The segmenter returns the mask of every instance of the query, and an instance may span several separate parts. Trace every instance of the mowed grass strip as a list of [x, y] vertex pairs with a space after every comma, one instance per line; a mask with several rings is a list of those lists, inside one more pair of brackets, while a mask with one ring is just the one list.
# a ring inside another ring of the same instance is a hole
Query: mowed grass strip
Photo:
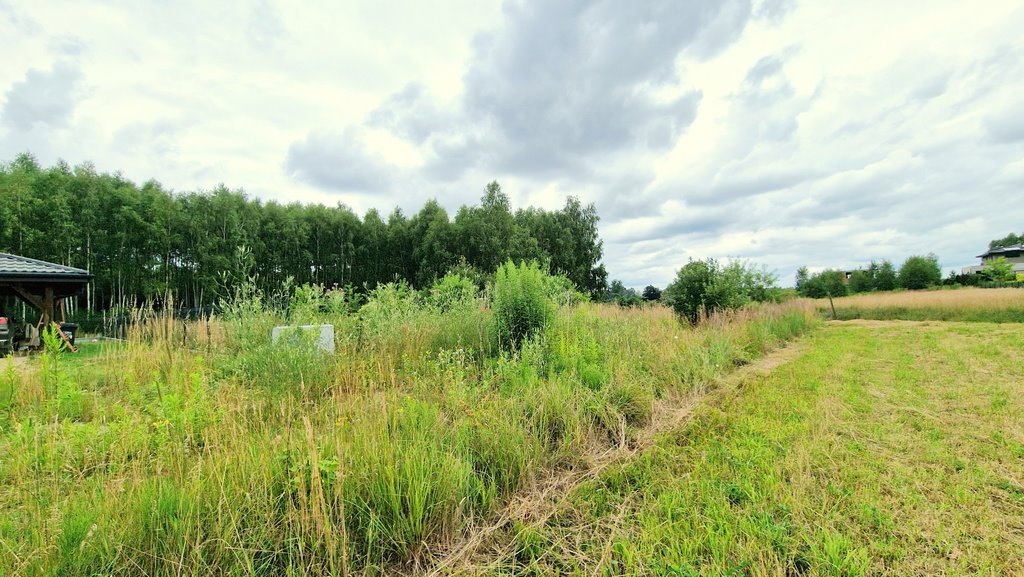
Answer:
[[[860, 294], [834, 299], [837, 320], [862, 319], [889, 320], [985, 322], [1004, 323], [1011, 322], [1024, 323], [1024, 289], [1016, 288], [983, 289], [979, 288], [963, 288], [952, 290], [900, 291]], [[815, 306], [827, 319], [833, 316], [827, 299], [816, 299]]]
[[710, 575], [1019, 575], [1024, 569], [1024, 412], [1024, 333], [1017, 325], [855, 322], [830, 324], [805, 340], [806, 353], [764, 376], [753, 372], [735, 386], [727, 386], [683, 428], [665, 436], [650, 451], [578, 488], [563, 509], [543, 527], [514, 527], [515, 553], [496, 566], [499, 574]]

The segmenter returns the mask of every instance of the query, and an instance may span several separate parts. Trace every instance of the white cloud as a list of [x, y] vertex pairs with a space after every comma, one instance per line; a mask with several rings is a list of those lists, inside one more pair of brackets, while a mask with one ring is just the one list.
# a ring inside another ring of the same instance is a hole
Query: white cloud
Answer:
[[478, 198], [484, 183], [497, 178], [515, 202], [556, 208], [568, 193], [598, 204], [610, 275], [632, 285], [665, 284], [687, 258], [745, 256], [777, 269], [786, 282], [797, 266], [850, 266], [934, 250], [947, 269], [969, 264], [988, 240], [1022, 228], [1020, 211], [1007, 210], [1024, 185], [1024, 129], [1018, 109], [1024, 97], [1024, 9], [1014, 2], [792, 2], [783, 0], [665, 3], [498, 1], [343, 3], [313, 6], [267, 0], [163, 5], [116, 2], [99, 5], [0, 2], [0, 29], [7, 65], [0, 68], [0, 159], [29, 149], [44, 161], [91, 162], [139, 181], [154, 178], [179, 191], [224, 184], [270, 199], [349, 204], [358, 210], [414, 209], [434, 195], [450, 210]]

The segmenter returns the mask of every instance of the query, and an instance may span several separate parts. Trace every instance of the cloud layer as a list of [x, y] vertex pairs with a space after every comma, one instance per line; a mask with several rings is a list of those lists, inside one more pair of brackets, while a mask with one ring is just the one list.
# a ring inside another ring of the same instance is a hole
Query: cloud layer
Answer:
[[433, 196], [450, 210], [479, 198], [484, 183], [498, 178], [516, 205], [561, 206], [569, 193], [598, 205], [609, 273], [629, 285], [665, 284], [688, 258], [747, 257], [776, 270], [787, 283], [798, 265], [844, 267], [935, 251], [947, 270], [969, 264], [989, 239], [1024, 230], [1024, 217], [1012, 207], [1024, 184], [1024, 39], [1024, 11], [1013, 2], [931, 3], [925, 13], [909, 4], [719, 0], [639, 3], [564, 1], [457, 2], [446, 12], [412, 0], [387, 6], [343, 4], [312, 10], [267, 0], [257, 3], [198, 3], [169, 10], [115, 2], [100, 9], [0, 3], [0, 34], [9, 40], [9, 65], [0, 69], [0, 158], [30, 150], [42, 160], [88, 161], [138, 180], [155, 178], [180, 191], [226, 183], [265, 198], [412, 210]]

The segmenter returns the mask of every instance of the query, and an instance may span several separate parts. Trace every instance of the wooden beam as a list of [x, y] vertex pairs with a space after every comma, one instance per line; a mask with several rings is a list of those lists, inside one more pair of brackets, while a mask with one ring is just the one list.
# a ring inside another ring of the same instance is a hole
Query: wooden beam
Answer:
[[27, 291], [19, 285], [10, 285], [10, 287], [17, 295], [21, 299], [42, 312], [44, 307], [43, 300], [39, 297]]
[[75, 353], [79, 352], [77, 346], [73, 344], [67, 334], [63, 332], [59, 324], [55, 322], [52, 322], [51, 325], [56, 334], [59, 335], [70, 351]]

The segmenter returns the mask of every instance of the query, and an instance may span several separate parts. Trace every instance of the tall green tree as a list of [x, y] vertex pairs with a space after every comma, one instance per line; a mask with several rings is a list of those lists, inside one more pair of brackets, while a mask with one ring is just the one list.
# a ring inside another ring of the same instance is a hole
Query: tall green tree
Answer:
[[882, 291], [889, 291], [894, 290], [897, 286], [897, 274], [894, 265], [889, 260], [884, 259], [879, 266], [878, 270], [874, 276], [874, 284], [875, 290]]
[[89, 163], [73, 167], [61, 161], [45, 169], [28, 153], [0, 165], [0, 250], [84, 268], [96, 275], [82, 301], [89, 308], [129, 305], [173, 295], [179, 305], [198, 307], [216, 303], [240, 280], [254, 278], [264, 292], [271, 295], [290, 279], [295, 284], [349, 285], [368, 291], [382, 283], [400, 280], [419, 288], [427, 287], [450, 271], [457, 268], [478, 284], [487, 281], [500, 263], [527, 261], [542, 263], [546, 271], [566, 274], [579, 289], [601, 294], [607, 277], [603, 267], [596, 209], [570, 197], [562, 210], [525, 209], [513, 214], [510, 201], [496, 181], [488, 184], [478, 205], [461, 207], [452, 221], [441, 204], [430, 200], [410, 219], [396, 208], [385, 220], [372, 208], [361, 218], [344, 205], [263, 202], [221, 185], [209, 190], [174, 192], [151, 180], [139, 186], [117, 173], [100, 173]]
[[1019, 245], [1024, 243], [1024, 231], [1020, 235], [1011, 232], [1006, 236], [1002, 238], [990, 241], [989, 246], [989, 250], [1000, 248]]
[[908, 257], [900, 268], [898, 275], [898, 285], [902, 288], [910, 290], [918, 290], [941, 284], [942, 272], [936, 255], [930, 254], [925, 256], [917, 255]]
[[432, 285], [434, 281], [443, 277], [457, 263], [453, 251], [453, 233], [447, 212], [436, 200], [430, 199], [412, 220], [410, 227], [414, 238], [413, 260], [416, 268], [415, 279], [415, 286], [423, 288]]

